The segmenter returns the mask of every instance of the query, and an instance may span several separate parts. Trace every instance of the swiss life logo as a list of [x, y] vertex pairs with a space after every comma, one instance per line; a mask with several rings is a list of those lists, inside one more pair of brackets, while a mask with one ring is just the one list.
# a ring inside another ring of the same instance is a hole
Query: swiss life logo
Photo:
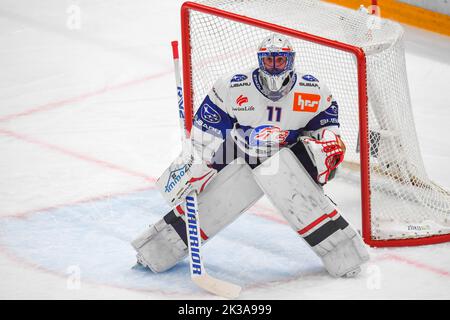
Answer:
[[248, 103], [249, 99], [248, 101], [248, 98], [242, 95], [240, 95], [236, 100], [236, 105], [237, 103], [240, 107], [241, 106], [245, 103]]
[[321, 96], [316, 94], [303, 93], [295, 92], [294, 94], [293, 111], [300, 112], [309, 112], [313, 113], [317, 111], [319, 107]]
[[184, 120], [185, 118], [184, 110], [183, 95], [182, 87], [177, 87], [178, 100], [179, 116], [180, 119]]

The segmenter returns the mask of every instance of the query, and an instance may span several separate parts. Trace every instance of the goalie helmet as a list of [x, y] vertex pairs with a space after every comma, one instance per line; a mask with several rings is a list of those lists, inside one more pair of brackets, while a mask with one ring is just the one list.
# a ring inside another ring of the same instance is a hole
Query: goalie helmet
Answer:
[[262, 41], [257, 53], [261, 78], [264, 85], [270, 92], [278, 92], [287, 84], [294, 68], [295, 53], [291, 44], [285, 36], [273, 34]]

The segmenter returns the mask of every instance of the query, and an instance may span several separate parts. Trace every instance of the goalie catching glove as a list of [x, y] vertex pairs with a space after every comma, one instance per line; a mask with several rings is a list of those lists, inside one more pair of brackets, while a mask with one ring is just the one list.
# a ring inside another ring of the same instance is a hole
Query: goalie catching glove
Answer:
[[300, 138], [304, 145], [311, 159], [316, 167], [318, 172], [317, 181], [321, 184], [326, 184], [332, 171], [336, 169], [340, 163], [344, 160], [345, 147], [341, 139], [332, 131], [325, 129], [319, 133], [319, 139], [315, 139], [310, 137], [302, 137]]

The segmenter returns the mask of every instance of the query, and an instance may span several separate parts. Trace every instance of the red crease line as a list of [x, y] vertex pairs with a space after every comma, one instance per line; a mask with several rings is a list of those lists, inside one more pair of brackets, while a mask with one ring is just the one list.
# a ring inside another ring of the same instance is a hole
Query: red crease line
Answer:
[[47, 103], [40, 106], [35, 107], [28, 110], [0, 117], [0, 122], [4, 122], [15, 119], [21, 117], [47, 111], [85, 100], [95, 96], [97, 96], [113, 91], [121, 89], [142, 83], [147, 81], [153, 79], [166, 75], [172, 72], [172, 70], [170, 70], [132, 80], [122, 83], [109, 86], [93, 91], [69, 98], [57, 101]]
[[412, 260], [398, 255], [392, 254], [386, 254], [377, 259], [378, 260], [391, 260], [401, 262], [415, 267], [419, 269], [426, 270], [436, 274], [438, 274], [442, 276], [450, 277], [450, 272], [428, 265], [425, 264], [418, 261]]
[[138, 172], [110, 163], [106, 161], [97, 159], [65, 148], [42, 141], [36, 139], [32, 137], [17, 133], [10, 130], [0, 129], [0, 134], [6, 135], [25, 142], [43, 147], [49, 150], [57, 152], [89, 163], [93, 163], [99, 166], [123, 173], [125, 174], [143, 179], [148, 182], [154, 183], [156, 179], [143, 173]]

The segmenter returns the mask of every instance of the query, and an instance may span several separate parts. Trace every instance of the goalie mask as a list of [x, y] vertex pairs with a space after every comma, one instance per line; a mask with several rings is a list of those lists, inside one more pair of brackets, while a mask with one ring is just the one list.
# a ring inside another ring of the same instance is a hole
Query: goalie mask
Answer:
[[263, 83], [268, 90], [272, 92], [278, 92], [286, 85], [294, 69], [295, 53], [292, 46], [285, 36], [273, 34], [264, 40], [259, 47], [258, 54], [257, 52], [261, 78]]

